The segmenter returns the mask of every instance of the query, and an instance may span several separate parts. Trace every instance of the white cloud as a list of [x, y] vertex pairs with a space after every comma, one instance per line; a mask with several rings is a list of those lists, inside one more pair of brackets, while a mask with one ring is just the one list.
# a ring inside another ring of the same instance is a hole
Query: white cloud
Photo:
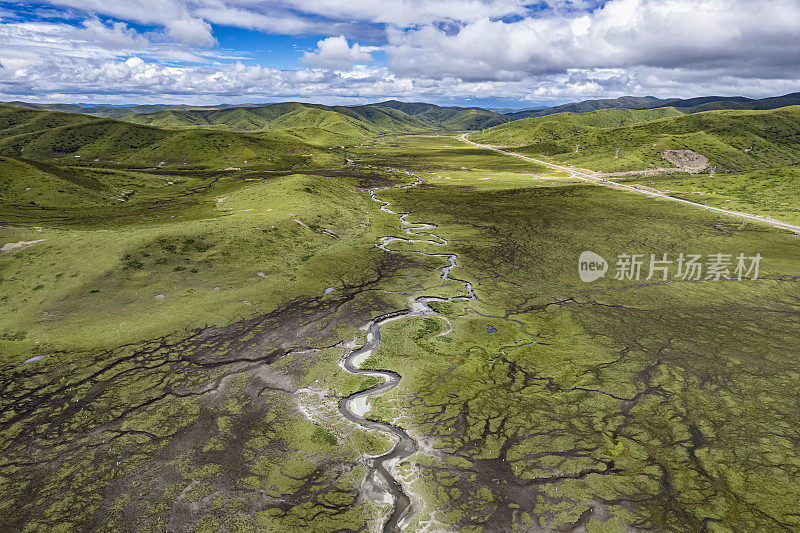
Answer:
[[[552, 0], [545, 11], [526, 8], [523, 0], [281, 0], [51, 0], [51, 4], [70, 7], [69, 13], [86, 17], [80, 28], [61, 22], [21, 22], [19, 17], [0, 21], [0, 91], [6, 95], [86, 94], [126, 100], [165, 99], [192, 101], [303, 99], [327, 101], [355, 98], [365, 101], [392, 97], [437, 100], [448, 98], [499, 96], [539, 102], [639, 94], [662, 96], [695, 96], [701, 94], [743, 94], [747, 96], [765, 96], [800, 90], [800, 0], [591, 0]], [[315, 50], [303, 53], [298, 70], [278, 70], [265, 66], [224, 63], [234, 56], [247, 56], [247, 52], [216, 48], [211, 23], [286, 35], [323, 35]], [[125, 22], [102, 22], [102, 15], [153, 27], [150, 31], [137, 31]], [[381, 48], [386, 54], [387, 66], [378, 65], [371, 53]]]
[[[524, 0], [336, 0], [81, 0], [49, 0], [50, 4], [69, 7], [149, 24], [166, 25], [168, 21], [187, 16], [202, 17], [210, 22], [242, 27], [258, 26], [273, 31], [290, 34], [328, 27], [335, 24], [362, 23], [388, 24], [400, 27], [434, 23], [441, 20], [469, 21], [515, 15], [523, 16], [526, 12]], [[276, 24], [280, 22], [288, 24], [283, 30]]]
[[[461, 21], [474, 21], [486, 18], [495, 18], [514, 15], [524, 15], [526, 11], [524, 6], [529, 3], [521, 0], [354, 0], [347, 1], [334, 0], [285, 0], [274, 4], [282, 4], [296, 11], [315, 14], [338, 20], [354, 20], [366, 22], [391, 24], [400, 28], [446, 20]], [[274, 2], [260, 2], [261, 6]], [[253, 5], [252, 1], [240, 3]]]
[[194, 18], [183, 18], [173, 21], [169, 21], [166, 25], [168, 35], [184, 45], [209, 46], [213, 46], [217, 40], [213, 37], [211, 25], [202, 19]]
[[362, 63], [370, 63], [373, 59], [367, 50], [374, 50], [374, 47], [365, 48], [356, 43], [351, 46], [348, 43], [344, 35], [333, 37], [329, 37], [317, 42], [317, 49], [313, 52], [305, 52], [301, 59], [302, 64], [310, 66], [332, 69], [351, 69], [355, 64]]
[[430, 25], [406, 31], [394, 28], [388, 32], [390, 66], [399, 73], [439, 77], [455, 76], [470, 79], [520, 79], [526, 75], [562, 72], [571, 68], [587, 69], [609, 67], [634, 68], [640, 66], [668, 68], [726, 65], [732, 70], [760, 69], [763, 73], [772, 65], [787, 69], [800, 67], [800, 2], [794, 0], [612, 0], [593, 13], [561, 17], [548, 15], [508, 23], [486, 19], [466, 24], [456, 33], [449, 33]]

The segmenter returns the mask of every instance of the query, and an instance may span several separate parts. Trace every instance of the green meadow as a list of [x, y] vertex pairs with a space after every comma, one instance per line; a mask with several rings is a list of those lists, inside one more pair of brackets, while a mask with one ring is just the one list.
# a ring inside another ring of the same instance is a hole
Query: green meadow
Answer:
[[[720, 173], [742, 171], [795, 164], [800, 150], [800, 138], [796, 128], [800, 107], [795, 106], [766, 111], [711, 111], [687, 115], [675, 111], [675, 116], [670, 116], [669, 108], [650, 110], [604, 110], [581, 114], [563, 113], [540, 118], [525, 119], [494, 127], [485, 134], [475, 133], [470, 138], [477, 142], [515, 147], [521, 153], [547, 155], [562, 163], [598, 171], [613, 172], [672, 166], [660, 156], [667, 149], [693, 150], [707, 157]], [[654, 112], [662, 115], [658, 120]], [[615, 157], [619, 147], [619, 157]]]
[[[795, 235], [670, 203], [591, 185], [566, 183], [542, 187], [522, 174], [515, 188], [508, 185], [509, 176], [501, 172], [496, 179], [461, 182], [425, 179], [426, 186], [383, 194], [416, 220], [435, 221], [459, 262], [452, 276], [473, 282], [478, 300], [435, 305], [444, 318], [418, 318], [387, 325], [382, 348], [365, 365], [393, 370], [404, 376], [399, 388], [375, 401], [375, 416], [398, 421], [426, 441], [428, 448], [407, 462], [402, 471], [427, 504], [420, 518], [446, 530], [526, 530], [530, 528], [585, 528], [590, 531], [623, 531], [630, 527], [663, 530], [701, 529], [704, 523], [731, 530], [793, 529], [799, 526], [790, 503], [800, 497], [792, 480], [800, 465], [793, 447], [792, 379], [800, 370], [795, 355], [797, 320], [798, 241]], [[617, 254], [708, 254], [720, 252], [763, 254], [759, 281], [647, 280], [647, 265], [640, 280], [612, 280]], [[612, 262], [608, 276], [584, 285], [577, 277], [578, 254], [592, 249]]]
[[[469, 138], [561, 163], [606, 171], [658, 167], [663, 149], [696, 149], [718, 166], [717, 174], [667, 174], [619, 178], [715, 206], [797, 222], [796, 107], [763, 112], [716, 111], [687, 115], [670, 108], [565, 114], [505, 123], [502, 115], [481, 110], [389, 102], [345, 108], [292, 104], [223, 110], [169, 110], [110, 119], [16, 108], [0, 108], [0, 406], [0, 512], [4, 531], [378, 531], [393, 508], [370, 474], [371, 458], [392, 450], [392, 438], [347, 420], [338, 409], [339, 400], [380, 383], [378, 377], [350, 374], [339, 363], [348, 352], [367, 342], [366, 324], [428, 296], [429, 315], [393, 319], [382, 326], [380, 344], [361, 367], [397, 372], [400, 384], [368, 402], [367, 417], [403, 428], [419, 448], [390, 469], [416, 504], [406, 531], [790, 531], [798, 529], [798, 376], [800, 245], [797, 235], [762, 224], [576, 180], [559, 171], [463, 143], [459, 131], [492, 128]], [[758, 279], [708, 280], [711, 254], [761, 256]], [[605, 276], [586, 284], [578, 276], [578, 256], [588, 249], [609, 262]], [[616, 279], [618, 257], [635, 253], [642, 259], [641, 276]], [[703, 275], [688, 279], [677, 275], [679, 255], [702, 255]], [[411, 222], [433, 225], [410, 237], [399, 215], [380, 210], [372, 195]], [[670, 261], [666, 278], [649, 263], [666, 254]], [[443, 280], [449, 254], [457, 263]], [[623, 145], [618, 160], [609, 149]]]

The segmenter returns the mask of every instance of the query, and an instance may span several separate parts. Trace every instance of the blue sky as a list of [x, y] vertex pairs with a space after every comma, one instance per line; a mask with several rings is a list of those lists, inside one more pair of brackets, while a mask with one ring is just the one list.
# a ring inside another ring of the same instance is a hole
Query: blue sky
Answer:
[[445, 104], [524, 108], [586, 99], [636, 95], [683, 97], [713, 94], [759, 97], [800, 91], [800, 2], [793, 0], [561, 0], [533, 3], [515, 0], [160, 0], [56, 0], [48, 2], [0, 2], [0, 100], [52, 101], [86, 103], [161, 103], [210, 104], [296, 100], [336, 104], [378, 101], [391, 98]]

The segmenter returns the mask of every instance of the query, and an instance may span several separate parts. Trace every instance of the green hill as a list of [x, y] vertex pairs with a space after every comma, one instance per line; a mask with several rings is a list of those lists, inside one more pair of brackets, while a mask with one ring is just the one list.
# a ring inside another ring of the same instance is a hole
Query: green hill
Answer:
[[[634, 122], [627, 125], [615, 125], [612, 117], [621, 110], [605, 110], [579, 115], [555, 115], [537, 119], [524, 119], [493, 128], [488, 134], [470, 136], [474, 141], [500, 145], [514, 145], [520, 152], [554, 156], [565, 163], [597, 170], [612, 171], [639, 170], [650, 167], [669, 166], [660, 156], [666, 149], [683, 149], [692, 150], [706, 156], [721, 171], [738, 171], [775, 166], [793, 165], [800, 161], [800, 105], [767, 111], [713, 111], [687, 115], [673, 116], [647, 121], [656, 112], [675, 114], [675, 109], [665, 108], [642, 111], [629, 111]], [[621, 149], [619, 158], [614, 157], [617, 146]]]
[[264, 168], [315, 167], [338, 164], [341, 158], [323, 146], [313, 145], [290, 132], [270, 132], [248, 133], [202, 129], [182, 130], [169, 130], [114, 120], [45, 111], [32, 111], [0, 106], [0, 155], [59, 164], [117, 166], [136, 168], [151, 167], [225, 168], [230, 167]]
[[242, 105], [234, 106], [227, 104], [223, 104], [212, 106], [196, 106], [161, 104], [122, 106], [103, 105], [83, 106], [72, 104], [51, 104], [33, 103], [17, 101], [0, 102], [0, 105], [30, 109], [43, 110], [85, 114], [103, 118], [115, 118], [130, 114], [145, 113], [154, 113], [159, 111], [174, 110], [186, 111], [191, 110], [210, 110], [225, 109], [233, 107], [247, 107], [247, 105]]
[[515, 120], [530, 118], [537, 118], [560, 113], [586, 113], [606, 109], [626, 109], [637, 110], [668, 106], [681, 100], [677, 99], [661, 99], [650, 96], [642, 97], [626, 96], [614, 99], [605, 99], [589, 100], [564, 104], [556, 106], [510, 112], [506, 114], [510, 119]]
[[643, 97], [625, 96], [614, 99], [589, 100], [549, 107], [511, 112], [505, 114], [513, 120], [528, 118], [536, 118], [566, 112], [585, 113], [603, 109], [631, 109], [635, 110], [665, 107], [673, 107], [685, 113], [695, 113], [713, 110], [767, 110], [796, 105], [800, 105], [800, 93], [792, 93], [783, 96], [755, 99], [737, 96], [733, 97], [711, 96], [682, 99], [677, 98], [661, 99], [650, 96]]
[[553, 142], [571, 138], [584, 133], [589, 133], [596, 130], [627, 126], [675, 116], [685, 116], [681, 112], [673, 108], [661, 108], [650, 110], [606, 109], [585, 113], [561, 113], [539, 118], [522, 119], [499, 126], [493, 127], [490, 132], [485, 135], [472, 135], [475, 140], [484, 139], [491, 143], [497, 141], [515, 145]]
[[438, 130], [456, 131], [481, 129], [508, 122], [508, 118], [503, 115], [478, 108], [444, 107], [429, 104], [389, 101], [383, 103], [358, 106], [330, 106], [292, 102], [253, 107], [239, 107], [226, 109], [182, 110], [168, 110], [151, 113], [126, 116], [123, 120], [141, 124], [167, 128], [209, 127], [234, 131], [253, 131], [290, 129], [313, 142], [310, 135], [301, 133], [304, 128], [323, 134], [322, 143], [340, 144], [360, 140], [371, 136], [393, 134], [423, 133]]
[[395, 109], [429, 123], [437, 127], [450, 130], [479, 130], [510, 121], [508, 117], [492, 111], [474, 107], [467, 108], [457, 107], [445, 107], [424, 103], [408, 103], [392, 100], [379, 103], [373, 106]]
[[240, 107], [221, 110], [197, 110], [181, 111], [173, 110], [127, 116], [122, 119], [134, 123], [174, 129], [202, 127], [232, 131], [257, 131], [282, 130], [311, 143], [325, 145], [338, 145], [364, 141], [366, 137], [397, 133], [413, 133], [431, 131], [431, 125], [392, 109], [384, 109], [372, 106], [334, 107], [290, 102], [257, 107]]
[[104, 224], [122, 218], [136, 223], [149, 215], [147, 211], [169, 202], [175, 204], [177, 197], [186, 197], [186, 201], [191, 203], [191, 194], [210, 185], [219, 173], [206, 172], [174, 173], [60, 166], [0, 156], [0, 217], [6, 224], [19, 225], [39, 224], [58, 225], [79, 221], [86, 223]]
[[[504, 115], [476, 107], [444, 107], [423, 103], [407, 103], [392, 101], [360, 106], [329, 106], [292, 102], [264, 105], [245, 104], [236, 106], [225, 104], [214, 106], [150, 105], [126, 106], [80, 106], [72, 104], [45, 104], [14, 101], [2, 105], [24, 109], [45, 110], [84, 114], [104, 118], [116, 118], [140, 124], [166, 128], [210, 127], [235, 131], [252, 131], [284, 128], [288, 122], [291, 128], [314, 128], [337, 133], [336, 127], [344, 128], [343, 133], [355, 137], [378, 134], [427, 132], [434, 129], [455, 131], [484, 129], [510, 120]], [[342, 115], [366, 123], [361, 124], [349, 122], [338, 124], [331, 117], [331, 113]], [[301, 112], [305, 109], [314, 109], [320, 111], [317, 115]]]
[[95, 121], [93, 117], [77, 114], [52, 111], [46, 111], [0, 106], [0, 134], [4, 137], [45, 130], [65, 126], [83, 124]]

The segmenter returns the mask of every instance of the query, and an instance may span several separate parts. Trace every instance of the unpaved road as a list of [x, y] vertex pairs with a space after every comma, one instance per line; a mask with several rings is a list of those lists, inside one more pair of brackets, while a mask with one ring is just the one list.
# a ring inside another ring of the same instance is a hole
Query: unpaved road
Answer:
[[795, 232], [800, 234], [800, 226], [795, 225], [780, 221], [710, 206], [661, 193], [603, 179], [569, 168], [512, 152], [505, 151], [495, 147], [474, 142], [468, 139], [467, 134], [463, 134], [460, 139], [464, 142], [477, 147], [493, 151], [567, 172], [573, 177], [589, 182], [596, 183], [614, 188], [622, 188], [653, 197], [661, 198], [693, 206], [701, 209], [713, 211], [728, 215], [764, 223], [780, 228]]

